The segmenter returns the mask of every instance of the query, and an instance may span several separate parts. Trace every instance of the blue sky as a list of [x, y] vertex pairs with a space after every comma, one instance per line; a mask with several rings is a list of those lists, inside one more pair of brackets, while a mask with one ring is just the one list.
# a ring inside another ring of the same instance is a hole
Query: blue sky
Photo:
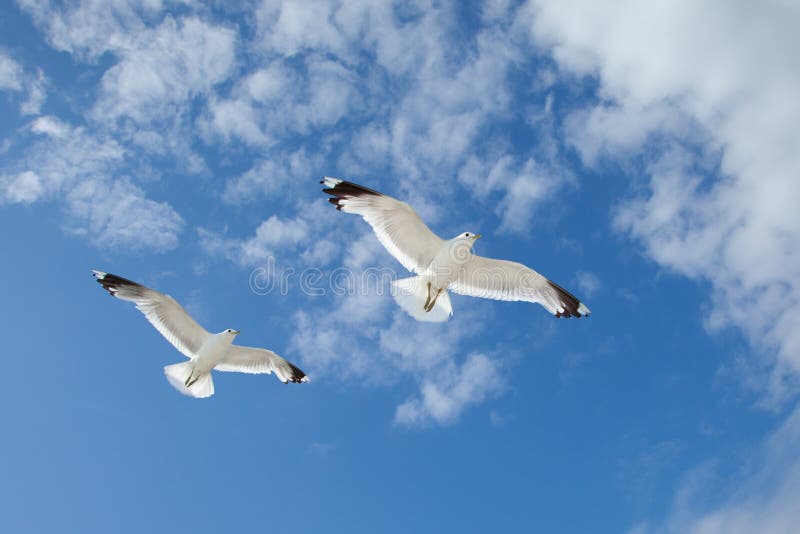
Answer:
[[[25, 0], [0, 6], [0, 225], [5, 344], [0, 407], [6, 430], [0, 443], [0, 530], [11, 532], [274, 531], [309, 532], [478, 532], [495, 531], [672, 533], [789, 532], [800, 520], [800, 411], [796, 408], [800, 369], [800, 161], [795, 132], [800, 119], [799, 8], [788, 2], [663, 2], [513, 1], [408, 3], [253, 1], [232, 6], [185, 2], [56, 2]], [[524, 262], [576, 293], [594, 312], [588, 320], [554, 320], [541, 307], [452, 296], [454, 316], [447, 324], [415, 324], [387, 295], [359, 281], [373, 265], [407, 276], [359, 218], [334, 211], [319, 189], [322, 175], [343, 177], [409, 202], [440, 236], [479, 231], [478, 253]], [[202, 401], [183, 397], [169, 387], [160, 368], [183, 359], [131, 306], [111, 299], [90, 278], [91, 267], [122, 275], [173, 295], [211, 331], [237, 327], [241, 344], [268, 347], [301, 365], [313, 381], [286, 387], [271, 377], [218, 373], [214, 398]], [[267, 268], [288, 278], [286, 291], [254, 291], [251, 281]], [[352, 273], [353, 291], [337, 295], [330, 286], [340, 272]], [[321, 273], [311, 293], [302, 272]]]

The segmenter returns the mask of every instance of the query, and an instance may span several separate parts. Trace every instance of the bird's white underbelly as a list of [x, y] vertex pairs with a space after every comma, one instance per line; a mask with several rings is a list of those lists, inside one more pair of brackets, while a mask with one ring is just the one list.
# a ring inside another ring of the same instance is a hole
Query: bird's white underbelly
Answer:
[[207, 372], [213, 369], [222, 359], [230, 343], [221, 343], [213, 337], [206, 342], [192, 359], [196, 373], [202, 373]]
[[446, 289], [459, 278], [459, 274], [463, 270], [464, 265], [471, 255], [469, 249], [462, 250], [458, 247], [453, 247], [447, 244], [436, 255], [422, 275], [430, 282], [433, 289]]
[[422, 276], [431, 283], [431, 288], [437, 290], [441, 289], [444, 290], [448, 288], [450, 284], [456, 280], [457, 276], [455, 273], [440, 267], [433, 266], [424, 272]]

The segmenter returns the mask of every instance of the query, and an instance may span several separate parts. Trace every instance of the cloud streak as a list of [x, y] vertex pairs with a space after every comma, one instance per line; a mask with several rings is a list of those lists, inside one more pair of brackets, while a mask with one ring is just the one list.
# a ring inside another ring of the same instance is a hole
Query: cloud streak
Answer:
[[184, 223], [182, 218], [166, 203], [148, 199], [144, 191], [126, 178], [111, 178], [117, 169], [126, 167], [126, 150], [111, 138], [93, 136], [85, 128], [72, 126], [50, 115], [36, 118], [29, 126], [29, 145], [26, 150], [26, 157], [0, 168], [0, 202], [11, 204], [30, 204], [41, 201], [56, 201], [62, 205], [66, 216], [64, 227], [71, 233], [86, 237], [97, 246], [104, 248], [163, 251], [175, 248]]
[[800, 240], [800, 212], [790, 206], [800, 195], [797, 173], [800, 168], [800, 154], [793, 146], [795, 125], [800, 121], [800, 103], [792, 95], [800, 85], [800, 59], [789, 51], [800, 47], [800, 41], [789, 20], [797, 21], [797, 13], [780, 1], [731, 10], [727, 4], [711, 1], [695, 5], [688, 19], [685, 5], [666, 2], [637, 6], [618, 1], [601, 6], [579, 0], [559, 3], [531, 2], [526, 6], [532, 39], [551, 50], [561, 69], [578, 76], [597, 74], [599, 100], [594, 106], [574, 110], [567, 121], [568, 140], [577, 148], [587, 166], [599, 165], [605, 156], [641, 166], [650, 183], [648, 191], [617, 207], [614, 226], [643, 245], [645, 254], [673, 272], [711, 283], [713, 310], [705, 322], [712, 330], [733, 325], [746, 333], [762, 363], [749, 370], [770, 368], [769, 376], [759, 379], [770, 403], [794, 394], [800, 367], [800, 253], [794, 244]]

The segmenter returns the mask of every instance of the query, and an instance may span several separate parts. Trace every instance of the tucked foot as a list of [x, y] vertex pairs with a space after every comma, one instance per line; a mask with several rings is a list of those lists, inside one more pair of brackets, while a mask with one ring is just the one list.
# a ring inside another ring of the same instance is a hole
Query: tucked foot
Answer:
[[425, 311], [429, 311], [428, 308], [431, 298], [431, 284], [429, 281], [427, 284], [427, 298], [423, 308]]
[[442, 290], [438, 290], [436, 294], [430, 303], [426, 303], [426, 307], [424, 308], [426, 312], [430, 312], [433, 308], [434, 307], [439, 295], [440, 295]]

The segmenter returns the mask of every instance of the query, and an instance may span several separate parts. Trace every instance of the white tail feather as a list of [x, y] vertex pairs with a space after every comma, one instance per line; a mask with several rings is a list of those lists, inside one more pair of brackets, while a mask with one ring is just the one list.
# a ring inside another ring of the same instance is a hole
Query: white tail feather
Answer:
[[186, 381], [193, 374], [194, 367], [192, 361], [169, 365], [164, 367], [164, 372], [167, 379], [172, 386], [180, 392], [185, 395], [197, 398], [203, 398], [208, 397], [214, 394], [214, 384], [210, 372], [203, 374], [189, 387], [185, 386]]
[[448, 292], [445, 290], [440, 293], [432, 310], [427, 312], [423, 309], [428, 297], [427, 279], [419, 276], [393, 281], [393, 296], [398, 305], [416, 320], [428, 322], [446, 322], [452, 314], [452, 307]]

